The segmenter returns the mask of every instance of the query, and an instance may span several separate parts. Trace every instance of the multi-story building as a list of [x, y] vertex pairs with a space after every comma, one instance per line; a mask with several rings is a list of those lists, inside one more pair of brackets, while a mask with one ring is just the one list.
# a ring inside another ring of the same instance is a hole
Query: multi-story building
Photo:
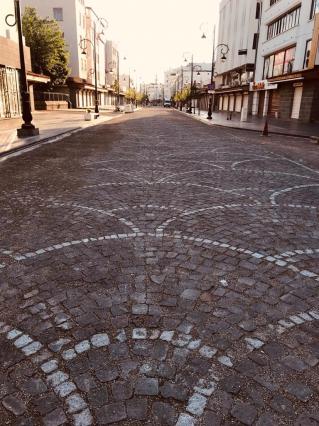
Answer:
[[150, 102], [155, 104], [159, 104], [164, 101], [164, 84], [156, 82], [152, 83], [146, 84], [146, 93]]
[[93, 46], [95, 43], [96, 48], [97, 76], [99, 105], [104, 106], [109, 103], [109, 92], [106, 87], [105, 66], [105, 45], [104, 36], [106, 29], [104, 22], [96, 14], [92, 8], [86, 6], [84, 0], [20, 0], [24, 9], [27, 6], [34, 7], [41, 18], [46, 18], [55, 19], [58, 23], [64, 36], [67, 47], [70, 53], [70, 76], [67, 81], [67, 88], [64, 89], [69, 92], [73, 107], [94, 107], [94, 85], [95, 81], [94, 64], [94, 51]]
[[218, 41], [216, 50], [215, 77], [215, 106], [218, 110], [223, 111], [241, 112], [243, 107], [250, 110], [252, 102], [252, 95], [249, 94], [249, 83], [253, 81], [254, 69], [258, 39], [257, 35], [259, 22], [260, 2], [256, 0], [221, 0], [219, 8], [219, 26]]
[[303, 121], [319, 121], [319, 52], [318, 48], [319, 32], [319, 0], [264, 0], [260, 31], [260, 40], [256, 68], [256, 76], [251, 88], [254, 94], [253, 114], [263, 116], [269, 115], [283, 119], [299, 119]]
[[[191, 82], [191, 63], [180, 67], [168, 70], [164, 74], [164, 89], [165, 99], [171, 99], [175, 93], [181, 90], [186, 86], [190, 86]], [[211, 81], [211, 64], [207, 63], [194, 62], [193, 67], [193, 83], [199, 90], [209, 85]]]
[[[14, 6], [14, 0], [1, 0], [0, 17], [0, 118], [9, 118], [21, 115], [21, 107], [20, 84], [19, 78], [20, 70], [20, 63], [17, 26], [8, 26], [13, 24], [15, 11]], [[35, 74], [31, 72], [31, 67], [30, 50], [25, 45], [24, 49], [28, 83], [31, 96], [31, 102], [33, 107], [33, 94], [32, 85], [36, 82], [47, 83], [50, 79], [44, 76]], [[7, 15], [13, 15], [6, 21]]]
[[111, 40], [107, 40], [105, 44], [105, 63], [106, 79], [106, 83], [108, 87], [112, 87], [117, 79], [117, 72], [119, 64], [119, 52], [115, 43]]

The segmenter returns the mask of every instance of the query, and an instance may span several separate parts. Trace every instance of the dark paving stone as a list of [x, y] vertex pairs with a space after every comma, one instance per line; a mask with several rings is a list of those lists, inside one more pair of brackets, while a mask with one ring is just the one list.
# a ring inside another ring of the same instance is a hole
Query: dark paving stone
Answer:
[[115, 380], [119, 375], [117, 368], [113, 367], [109, 367], [111, 368], [107, 368], [96, 371], [96, 376], [100, 382], [109, 382]]
[[172, 398], [180, 401], [184, 401], [187, 400], [188, 396], [188, 391], [186, 387], [172, 383], [166, 382], [162, 387], [161, 385], [160, 391], [161, 395], [165, 398]]
[[175, 408], [171, 405], [167, 403], [159, 402], [154, 402], [152, 408], [153, 419], [155, 425], [167, 425], [172, 426], [176, 424], [177, 417], [177, 413]]
[[282, 359], [282, 363], [286, 366], [295, 371], [300, 372], [301, 372], [307, 369], [308, 367], [300, 358], [293, 356], [287, 356]]
[[26, 407], [23, 401], [12, 395], [9, 395], [4, 398], [2, 402], [3, 406], [9, 411], [13, 413], [16, 417], [22, 414], [26, 411]]
[[257, 412], [254, 406], [244, 403], [236, 403], [232, 409], [231, 411], [231, 415], [241, 422], [246, 425], [252, 425], [257, 415]]
[[106, 387], [101, 387], [103, 388], [97, 388], [90, 391], [88, 395], [88, 399], [90, 403], [93, 407], [101, 407], [109, 402], [109, 397], [108, 392]]
[[133, 388], [131, 383], [129, 382], [116, 382], [112, 384], [112, 394], [114, 399], [117, 400], [125, 400], [130, 399], [133, 393]]
[[67, 419], [65, 415], [65, 414], [61, 408], [57, 408], [57, 409], [53, 411], [46, 416], [45, 416], [43, 420], [43, 424], [46, 426], [59, 426], [63, 424], [67, 423]]
[[297, 398], [298, 399], [303, 402], [307, 402], [313, 395], [313, 392], [311, 388], [304, 384], [299, 382], [292, 382], [286, 386], [286, 391]]
[[107, 424], [119, 422], [126, 419], [127, 418], [126, 409], [125, 405], [122, 403], [112, 403], [114, 404], [109, 404], [104, 406], [99, 409], [96, 410], [96, 414], [97, 420], [99, 424]]
[[41, 415], [47, 414], [51, 412], [56, 408], [58, 408], [59, 404], [59, 401], [57, 397], [52, 393], [44, 395], [44, 396], [39, 398], [35, 398], [33, 401], [35, 408]]
[[38, 395], [46, 391], [47, 390], [47, 386], [45, 384], [41, 379], [31, 378], [31, 379], [26, 381], [20, 386], [23, 391], [30, 395]]
[[135, 398], [131, 399], [126, 402], [127, 412], [128, 418], [135, 420], [141, 420], [139, 421], [146, 420], [147, 418], [147, 399], [138, 398]]
[[135, 394], [138, 395], [146, 395], [150, 396], [159, 394], [159, 389], [158, 380], [154, 378], [141, 378], [136, 381], [135, 388]]
[[286, 398], [281, 395], [275, 395], [272, 400], [270, 404], [273, 409], [278, 413], [281, 414], [285, 414], [289, 415], [292, 414], [293, 406], [291, 402]]

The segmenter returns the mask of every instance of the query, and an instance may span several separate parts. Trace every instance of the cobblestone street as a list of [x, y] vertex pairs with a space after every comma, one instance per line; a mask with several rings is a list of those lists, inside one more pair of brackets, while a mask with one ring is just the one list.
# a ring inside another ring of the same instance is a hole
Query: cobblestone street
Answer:
[[285, 425], [314, 426], [319, 424], [319, 162], [318, 147], [306, 140], [274, 136], [264, 139], [257, 133], [207, 126], [175, 111], [153, 108], [140, 111], [89, 129], [53, 144], [49, 144], [1, 163], [0, 203], [1, 225], [0, 258], [0, 425], [100, 425], [116, 423], [122, 425], [259, 425]]

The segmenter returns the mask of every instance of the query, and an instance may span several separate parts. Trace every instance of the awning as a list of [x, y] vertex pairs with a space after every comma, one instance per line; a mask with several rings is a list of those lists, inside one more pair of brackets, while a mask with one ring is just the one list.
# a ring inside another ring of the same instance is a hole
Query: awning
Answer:
[[51, 81], [50, 77], [47, 76], [42, 74], [38, 74], [29, 72], [27, 74], [27, 81], [33, 83], [43, 83], [45, 84], [50, 82]]

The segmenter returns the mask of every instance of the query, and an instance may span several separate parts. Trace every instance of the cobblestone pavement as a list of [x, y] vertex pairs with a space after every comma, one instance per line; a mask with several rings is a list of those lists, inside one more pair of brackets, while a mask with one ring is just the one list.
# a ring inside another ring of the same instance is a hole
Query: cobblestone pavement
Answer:
[[174, 111], [149, 109], [88, 130], [52, 145], [48, 145], [1, 163], [0, 212], [1, 216], [0, 275], [0, 411], [1, 425], [83, 425], [117, 423], [123, 425], [304, 425], [319, 425], [319, 321], [318, 296], [319, 274], [319, 163], [317, 147], [299, 139], [264, 138], [252, 133], [208, 127]]

